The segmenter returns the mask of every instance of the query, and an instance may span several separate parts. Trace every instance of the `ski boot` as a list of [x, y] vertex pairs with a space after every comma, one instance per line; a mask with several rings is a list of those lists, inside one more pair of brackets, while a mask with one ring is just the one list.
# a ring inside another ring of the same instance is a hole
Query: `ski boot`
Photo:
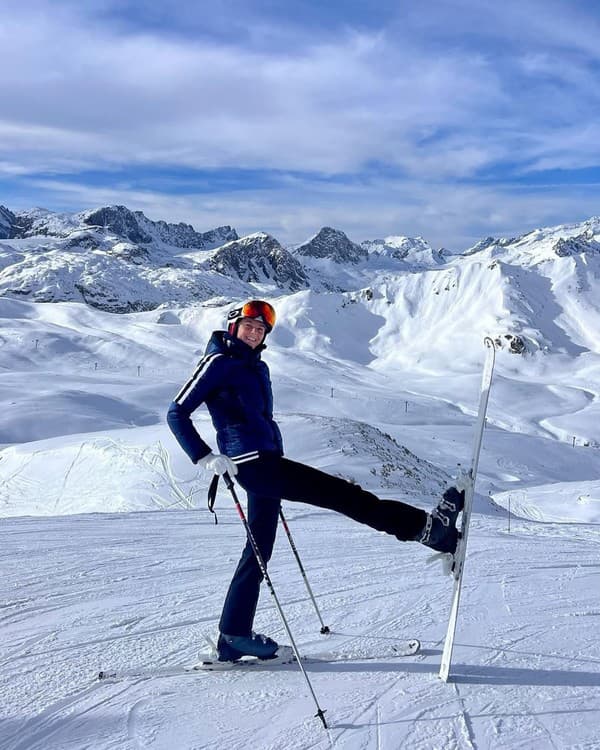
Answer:
[[229, 635], [220, 633], [217, 644], [218, 661], [236, 661], [245, 656], [255, 657], [259, 660], [268, 660], [276, 658], [279, 646], [273, 639], [263, 635], [253, 633], [247, 636]]
[[456, 487], [450, 487], [445, 491], [441, 500], [432, 512], [427, 514], [426, 523], [421, 533], [417, 536], [416, 540], [425, 545], [439, 552], [454, 554], [459, 538], [459, 533], [456, 527], [456, 521], [459, 514], [464, 509], [465, 494], [464, 490], [459, 491]]

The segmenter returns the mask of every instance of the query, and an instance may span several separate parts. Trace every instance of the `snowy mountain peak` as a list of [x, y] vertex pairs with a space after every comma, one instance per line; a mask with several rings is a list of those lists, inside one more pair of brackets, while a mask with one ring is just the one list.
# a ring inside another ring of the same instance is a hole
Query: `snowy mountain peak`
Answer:
[[81, 214], [82, 224], [102, 230], [104, 233], [111, 232], [131, 242], [144, 244], [152, 242], [152, 236], [141, 228], [135, 214], [124, 206], [119, 205], [103, 207]]
[[162, 221], [153, 221], [149, 219], [140, 211], [132, 211], [124, 206], [110, 206], [97, 209], [81, 214], [83, 224], [100, 229], [105, 232], [110, 232], [130, 242], [137, 244], [161, 244], [184, 249], [207, 250], [213, 249], [228, 241], [239, 239], [236, 231], [229, 226], [224, 226], [202, 233], [197, 232], [191, 225], [183, 223], [175, 224]]
[[479, 241], [474, 245], [466, 250], [461, 254], [464, 256], [468, 256], [473, 255], [486, 249], [494, 246], [498, 244], [499, 240], [491, 236], [489, 236]]
[[446, 262], [447, 251], [442, 249], [435, 251], [425, 239], [420, 236], [412, 238], [400, 235], [392, 235], [381, 239], [367, 240], [360, 244], [369, 254], [381, 257], [385, 257], [428, 265], [433, 265]]
[[367, 258], [367, 252], [364, 248], [350, 240], [344, 232], [328, 227], [323, 227], [316, 235], [306, 242], [294, 248], [294, 254], [319, 259], [329, 259], [339, 263], [357, 263]]
[[209, 262], [210, 270], [251, 283], [274, 283], [279, 288], [294, 292], [309, 286], [307, 277], [300, 263], [272, 236], [263, 232], [258, 232], [227, 243], [215, 251]]

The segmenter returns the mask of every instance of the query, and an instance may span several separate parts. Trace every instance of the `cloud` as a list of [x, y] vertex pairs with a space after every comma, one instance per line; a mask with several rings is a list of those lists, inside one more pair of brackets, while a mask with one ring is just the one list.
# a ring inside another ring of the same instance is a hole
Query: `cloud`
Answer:
[[[590, 168], [600, 163], [598, 48], [589, 32], [598, 26], [595, 8], [582, 2], [543, 1], [433, 0], [427, 7], [383, 1], [370, 15], [362, 2], [349, 2], [342, 6], [290, 1], [281, 15], [267, 2], [215, 2], [210, 11], [188, 0], [176, 4], [92, 0], [88, 3], [7, 0], [0, 32], [0, 100], [0, 174], [9, 193], [44, 199], [49, 208], [123, 202], [159, 218], [197, 222], [202, 227], [233, 223], [240, 231], [270, 228], [285, 241], [300, 241], [324, 224], [338, 224], [359, 238], [388, 233], [422, 234], [433, 242], [458, 247], [476, 233], [556, 219], [561, 187], [517, 188], [544, 170]], [[249, 175], [238, 190], [209, 192], [225, 169]], [[595, 195], [593, 189], [578, 204], [570, 187], [562, 206], [579, 216]], [[169, 169], [171, 186], [158, 184], [152, 172]], [[104, 186], [91, 173], [102, 173]]]
[[[13, 73], [0, 87], [3, 103], [2, 128], [16, 130], [6, 147], [33, 168], [55, 170], [72, 159], [74, 172], [85, 160], [105, 165], [150, 163], [206, 167], [250, 167], [317, 170], [328, 174], [357, 170], [374, 159], [410, 168], [415, 142], [423, 133], [443, 127], [470, 127], [485, 109], [498, 106], [498, 80], [481, 56], [444, 54], [443, 58], [422, 56], [406, 40], [400, 45], [384, 33], [347, 33], [296, 52], [251, 49], [202, 40], [164, 38], [147, 32], [122, 35], [85, 24], [77, 16], [57, 19], [47, 16], [23, 36], [24, 20], [15, 18], [4, 27], [0, 65]], [[49, 138], [38, 139], [38, 128], [46, 128]]]

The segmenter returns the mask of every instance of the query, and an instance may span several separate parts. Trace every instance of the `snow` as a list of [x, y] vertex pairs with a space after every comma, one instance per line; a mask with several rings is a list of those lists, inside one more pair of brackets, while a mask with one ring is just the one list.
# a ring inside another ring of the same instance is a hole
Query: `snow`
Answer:
[[[218, 526], [205, 508], [209, 476], [198, 472], [175, 443], [164, 422], [167, 405], [192, 370], [212, 329], [222, 327], [228, 299], [115, 315], [75, 302], [44, 304], [0, 297], [0, 496], [2, 576], [0, 580], [0, 746], [5, 750], [324, 749], [586, 748], [600, 748], [600, 647], [598, 643], [598, 552], [600, 548], [599, 295], [597, 253], [551, 257], [557, 238], [597, 232], [596, 221], [551, 228], [419, 270], [395, 272], [385, 256], [368, 281], [360, 268], [340, 268], [340, 276], [357, 282], [351, 293], [302, 291], [272, 299], [280, 316], [264, 356], [271, 368], [277, 414], [289, 456], [352, 479], [383, 496], [431, 508], [458, 467], [469, 462], [486, 335], [519, 334], [528, 342], [525, 355], [499, 348], [484, 440], [450, 683], [437, 679], [452, 587], [421, 545], [399, 542], [335, 514], [305, 505], [284, 503], [284, 509], [330, 635], [324, 637], [284, 534], [280, 533], [269, 569], [301, 652], [315, 658], [305, 666], [331, 729], [324, 731], [297, 665], [249, 671], [96, 681], [99, 670], [191, 664], [215, 634], [223, 598], [243, 543], [243, 530], [224, 488], [217, 497]], [[285, 642], [287, 638], [270, 596], [263, 593], [255, 628]], [[424, 644], [420, 655], [391, 657], [390, 645], [414, 636]], [[212, 441], [210, 419], [200, 410], [196, 420], [201, 433]], [[335, 662], [330, 654], [353, 655]]]
[[[239, 522], [230, 508], [222, 507], [215, 527], [205, 511], [153, 512], [14, 519], [4, 530], [3, 601], [2, 746], [11, 750], [102, 748], [330, 748], [381, 747], [442, 748], [597, 747], [597, 717], [600, 695], [600, 665], [597, 636], [597, 528], [517, 521], [508, 534], [505, 519], [476, 518], [473, 526], [452, 681], [446, 685], [437, 678], [450, 582], [425, 563], [426, 551], [368, 531], [335, 514], [291, 507], [288, 519], [327, 624], [334, 633], [323, 637], [282, 534], [270, 568], [301, 650], [315, 656], [343, 649], [375, 657], [305, 666], [331, 727], [328, 734], [313, 716], [315, 710], [296, 666], [251, 673], [220, 673], [96, 683], [98, 670], [193, 663], [208, 633], [213, 635], [225, 587], [242, 540]], [[420, 655], [396, 660], [385, 655], [391, 642], [418, 634], [424, 647]], [[285, 636], [273, 606], [264, 597], [256, 626], [283, 640]]]

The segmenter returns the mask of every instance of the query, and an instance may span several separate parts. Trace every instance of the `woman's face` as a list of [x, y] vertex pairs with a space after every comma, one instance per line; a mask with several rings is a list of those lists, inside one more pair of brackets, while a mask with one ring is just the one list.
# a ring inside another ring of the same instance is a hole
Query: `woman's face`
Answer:
[[267, 330], [266, 326], [260, 321], [249, 318], [244, 318], [238, 323], [237, 334], [237, 338], [242, 341], [253, 349], [260, 345], [264, 340]]

